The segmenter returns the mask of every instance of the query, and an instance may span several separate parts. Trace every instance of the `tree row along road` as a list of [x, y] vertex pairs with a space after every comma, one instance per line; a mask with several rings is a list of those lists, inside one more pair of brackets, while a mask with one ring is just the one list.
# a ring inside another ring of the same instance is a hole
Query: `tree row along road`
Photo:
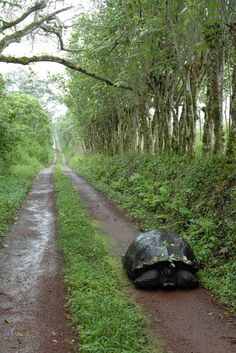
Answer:
[[[1, 284], [0, 299], [0, 339], [1, 353], [25, 352], [44, 353], [58, 352], [65, 353], [71, 352], [71, 346], [65, 344], [63, 340], [73, 338], [73, 333], [68, 326], [65, 309], [65, 289], [59, 274], [61, 262], [61, 255], [58, 248], [55, 228], [56, 216], [54, 183], [52, 173], [54, 168], [50, 167], [41, 172], [36, 179], [29, 195], [22, 207], [19, 216], [12, 226], [1, 250], [0, 270]], [[178, 353], [231, 353], [235, 352], [236, 339], [235, 334], [235, 320], [224, 308], [214, 303], [209, 293], [201, 288], [196, 290], [168, 292], [156, 291], [138, 291], [130, 284], [129, 292], [150, 316], [152, 333], [163, 342], [163, 351]], [[111, 240], [109, 244], [114, 256], [120, 257], [130, 242], [139, 232], [135, 225], [131, 222], [112, 204], [108, 201], [104, 194], [94, 188], [82, 177], [76, 174], [65, 165], [64, 169], [75, 185], [91, 216], [99, 222], [102, 232]]]

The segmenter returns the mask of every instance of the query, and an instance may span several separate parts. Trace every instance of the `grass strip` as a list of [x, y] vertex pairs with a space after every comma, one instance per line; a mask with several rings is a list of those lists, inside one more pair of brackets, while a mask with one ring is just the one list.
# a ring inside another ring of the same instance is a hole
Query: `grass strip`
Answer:
[[98, 235], [94, 224], [88, 216], [67, 176], [57, 167], [55, 173], [57, 196], [57, 203], [59, 222], [60, 243], [65, 255], [66, 263], [64, 270], [64, 277], [68, 290], [68, 302], [71, 312], [73, 324], [80, 337], [81, 343], [79, 350], [83, 353], [146, 353], [157, 352], [148, 345], [147, 325], [148, 321], [144, 317], [141, 312], [127, 296], [121, 291], [122, 272], [120, 264], [112, 258], [102, 237]]
[[33, 180], [38, 172], [41, 166], [40, 164], [32, 164], [30, 165], [14, 165], [6, 171], [0, 170], [0, 238], [6, 233], [15, 215], [18, 208], [19, 208], [23, 201], [32, 184]]

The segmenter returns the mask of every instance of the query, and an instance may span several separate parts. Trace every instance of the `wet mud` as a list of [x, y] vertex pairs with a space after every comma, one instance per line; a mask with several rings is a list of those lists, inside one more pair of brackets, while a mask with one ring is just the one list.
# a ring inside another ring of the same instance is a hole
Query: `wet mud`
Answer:
[[[150, 317], [151, 323], [151, 328], [154, 335], [162, 344], [162, 348], [163, 352], [182, 353], [236, 353], [236, 324], [235, 317], [226, 309], [222, 306], [216, 303], [210, 293], [202, 288], [186, 291], [182, 290], [170, 291], [146, 291], [136, 290], [131, 282], [128, 291], [136, 300]], [[98, 221], [99, 226], [102, 232], [106, 234], [110, 240], [110, 246], [114, 255], [120, 257], [125, 251], [130, 243], [139, 232], [135, 224], [127, 219], [122, 211], [109, 201], [103, 193], [95, 188], [81, 176], [75, 173], [70, 168], [64, 167], [65, 171], [75, 185], [92, 218]]]
[[0, 353], [71, 353], [75, 351], [72, 349], [73, 333], [69, 326], [69, 318], [65, 306], [65, 288], [60, 273], [62, 258], [58, 248], [56, 236], [56, 223], [55, 196], [52, 167], [41, 172], [35, 180], [30, 194], [20, 210], [16, 219], [5, 239], [0, 250]]

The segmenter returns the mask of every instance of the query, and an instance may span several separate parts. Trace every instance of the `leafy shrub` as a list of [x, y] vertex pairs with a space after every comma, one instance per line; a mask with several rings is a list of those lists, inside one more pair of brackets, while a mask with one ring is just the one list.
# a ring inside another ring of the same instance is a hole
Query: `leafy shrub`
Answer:
[[7, 231], [8, 227], [31, 185], [34, 177], [42, 166], [48, 163], [51, 157], [51, 124], [49, 115], [44, 110], [36, 98], [21, 94], [5, 94], [4, 87], [4, 80], [0, 74], [0, 102], [1, 106], [0, 119], [0, 237]]
[[43, 163], [48, 163], [49, 155], [49, 151], [51, 143], [51, 118], [45, 111], [37, 99], [31, 96], [23, 94], [15, 94], [13, 93], [0, 96], [1, 111], [0, 116], [0, 159], [14, 159], [17, 153], [17, 149], [24, 149], [28, 151], [30, 157], [34, 156], [39, 159]]

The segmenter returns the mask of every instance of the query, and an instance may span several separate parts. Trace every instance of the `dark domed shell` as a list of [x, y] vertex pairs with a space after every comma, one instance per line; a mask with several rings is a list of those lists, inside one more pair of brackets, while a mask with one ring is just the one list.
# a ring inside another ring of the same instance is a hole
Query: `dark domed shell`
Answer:
[[188, 265], [191, 272], [196, 272], [199, 266], [197, 261], [191, 248], [186, 241], [176, 234], [165, 230], [155, 230], [140, 234], [130, 245], [126, 253], [123, 258], [123, 264], [131, 279], [137, 271], [159, 263], [172, 262], [176, 266], [182, 263]]

